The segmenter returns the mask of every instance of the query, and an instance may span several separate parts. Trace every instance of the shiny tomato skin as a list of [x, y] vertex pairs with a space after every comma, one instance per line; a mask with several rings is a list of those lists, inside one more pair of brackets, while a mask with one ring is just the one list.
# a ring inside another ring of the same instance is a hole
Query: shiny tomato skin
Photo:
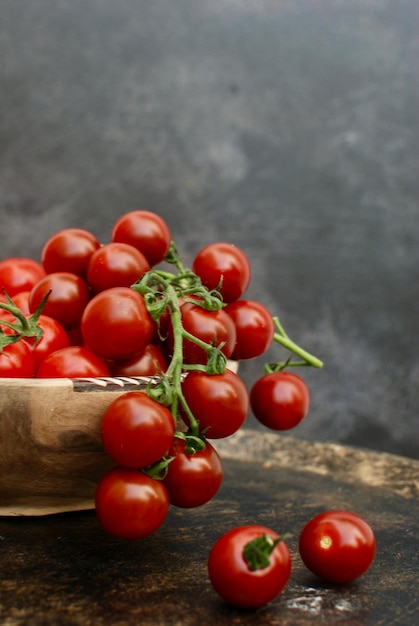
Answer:
[[340, 510], [333, 510], [321, 513], [312, 518], [302, 529], [299, 540], [299, 550], [301, 558], [305, 565], [313, 574], [327, 582], [340, 584], [350, 582], [358, 578], [368, 570], [374, 559], [376, 551], [376, 541], [374, 533], [369, 524], [360, 516], [350, 511]]
[[277, 544], [270, 556], [269, 566], [251, 571], [244, 557], [243, 552], [246, 544], [261, 536], [266, 535], [274, 540], [278, 538], [278, 533], [265, 526], [255, 525], [240, 526], [230, 530], [219, 538], [212, 547], [208, 560], [208, 572], [210, 580], [215, 590], [227, 604], [238, 608], [249, 609], [259, 608], [275, 599], [285, 587], [289, 579], [291, 571], [291, 558], [287, 545], [282, 541]]
[[121, 395], [114, 400], [105, 411], [101, 423], [101, 439], [106, 453], [119, 465], [130, 468], [142, 468], [157, 462], [166, 454], [172, 443], [175, 431], [175, 425], [173, 416], [168, 408], [157, 402], [140, 391], [132, 391]]
[[236, 329], [236, 343], [231, 358], [236, 361], [258, 357], [263, 354], [270, 346], [272, 342], [274, 334], [274, 324], [272, 316], [268, 309], [259, 302], [250, 300], [238, 300], [228, 304], [224, 310], [233, 319]]
[[85, 278], [88, 263], [93, 253], [100, 248], [100, 243], [94, 234], [89, 231], [78, 228], [67, 228], [54, 233], [45, 243], [42, 250], [42, 263], [46, 273], [63, 272], [68, 272], [73, 273]]
[[43, 334], [40, 340], [36, 343], [32, 340], [26, 340], [27, 342], [32, 348], [35, 364], [35, 370], [37, 370], [41, 362], [51, 353], [66, 347], [70, 345], [69, 337], [63, 326], [56, 320], [50, 317], [41, 314], [38, 319], [38, 325], [43, 330]]
[[151, 266], [156, 265], [164, 260], [169, 250], [171, 241], [171, 233], [166, 221], [157, 214], [149, 211], [141, 210], [135, 210], [122, 215], [115, 223], [112, 230], [111, 238], [113, 242], [121, 242], [129, 244], [138, 249], [146, 258]]
[[175, 458], [169, 463], [167, 474], [163, 481], [169, 494], [170, 503], [174, 506], [181, 508], [193, 508], [204, 505], [215, 496], [221, 485], [223, 477], [223, 470], [220, 458], [214, 447], [207, 440], [205, 449], [191, 454], [187, 453], [184, 440], [175, 437], [167, 456]]
[[310, 394], [307, 385], [303, 379], [293, 372], [282, 371], [265, 374], [255, 382], [250, 392], [250, 400], [252, 411], [257, 420], [269, 429], [280, 431], [292, 429], [298, 425], [308, 413], [310, 402]]
[[23, 314], [29, 316], [30, 312], [29, 301], [30, 291], [23, 291], [18, 293], [13, 296], [13, 302], [20, 310]]
[[[187, 404], [195, 418], [199, 423], [200, 431], [205, 433], [205, 438], [216, 439], [230, 436], [240, 428], [245, 420], [249, 409], [249, 398], [246, 386], [240, 377], [232, 371], [226, 369], [224, 373], [211, 375], [197, 371], [193, 371], [187, 374], [182, 384], [182, 391]], [[189, 422], [187, 416], [183, 411], [182, 416], [187, 425]]]
[[79, 276], [73, 273], [65, 272], [57, 272], [45, 275], [32, 289], [29, 298], [29, 305], [31, 313], [35, 312], [46, 294], [51, 291], [42, 313], [57, 320], [66, 330], [70, 330], [78, 326], [85, 308], [90, 299], [90, 293], [86, 282]]
[[140, 376], [150, 377], [161, 374], [166, 371], [168, 365], [166, 357], [161, 349], [157, 346], [150, 343], [137, 355], [129, 359], [110, 362], [110, 370], [112, 376], [130, 377], [131, 376], [136, 377]]
[[0, 261], [0, 294], [5, 290], [11, 298], [16, 294], [23, 291], [30, 291], [37, 282], [45, 276], [45, 271], [41, 263], [29, 258], [23, 257], [11, 257]]
[[242, 250], [233, 244], [224, 242], [217, 242], [209, 244], [201, 249], [194, 258], [192, 265], [192, 270], [201, 278], [202, 282], [207, 288], [211, 290], [219, 288], [223, 298], [224, 302], [231, 302], [240, 298], [248, 288], [251, 277], [251, 267], [247, 256]]
[[144, 255], [136, 248], [128, 244], [119, 242], [111, 242], [104, 245], [94, 252], [91, 257], [88, 265], [86, 279], [88, 284], [93, 292], [97, 293], [113, 287], [129, 287], [139, 280], [145, 273], [150, 270], [150, 266]]
[[49, 354], [40, 364], [35, 375], [39, 378], [76, 378], [105, 377], [109, 376], [109, 369], [105, 361], [91, 350], [83, 346], [69, 346]]
[[[224, 344], [221, 348], [221, 352], [229, 359], [233, 351], [236, 340], [236, 332], [233, 320], [221, 309], [217, 311], [209, 311], [204, 309], [200, 306], [186, 301], [181, 307], [182, 324], [184, 329], [191, 334], [201, 340], [210, 345], [214, 344], [217, 347]], [[201, 364], [205, 365], [207, 362], [207, 354], [204, 348], [197, 345], [192, 341], [186, 338], [183, 341], [183, 358], [185, 363], [190, 364]], [[168, 332], [168, 344], [173, 346], [173, 335], [171, 325], [169, 323]]]
[[104, 529], [109, 533], [119, 538], [130, 540], [143, 538], [155, 532], [165, 521], [169, 507], [169, 500], [167, 492], [161, 481], [152, 478], [137, 470], [116, 466], [107, 472], [100, 481], [95, 494], [95, 506], [98, 519]]
[[0, 378], [33, 378], [35, 371], [35, 365], [32, 350], [28, 344], [25, 341], [21, 340], [13, 344], [6, 345], [0, 354]]
[[150, 341], [154, 330], [154, 325], [147, 311], [144, 299], [141, 295], [132, 289], [125, 287], [115, 287], [101, 292], [95, 295], [85, 308], [81, 322], [81, 330], [84, 342], [88, 346], [103, 358], [114, 360], [130, 358], [140, 353]]

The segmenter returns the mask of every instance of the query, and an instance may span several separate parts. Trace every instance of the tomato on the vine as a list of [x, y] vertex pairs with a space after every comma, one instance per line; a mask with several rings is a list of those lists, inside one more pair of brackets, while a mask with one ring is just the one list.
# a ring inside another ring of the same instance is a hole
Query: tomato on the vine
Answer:
[[129, 358], [139, 354], [150, 341], [154, 330], [154, 325], [147, 311], [143, 296], [132, 289], [127, 287], [115, 287], [101, 292], [95, 295], [86, 306], [81, 321], [81, 331], [85, 344], [105, 359], [115, 360]]
[[42, 263], [44, 268], [47, 273], [61, 272], [69, 272], [85, 278], [88, 263], [90, 258], [95, 251], [100, 248], [100, 243], [96, 236], [89, 231], [79, 228], [65, 228], [55, 233], [45, 242], [42, 252]]
[[161, 481], [150, 477], [138, 470], [116, 466], [107, 472], [100, 481], [95, 494], [95, 506], [98, 519], [105, 530], [114, 536], [124, 539], [139, 539], [150, 535], [160, 527], [166, 518], [169, 507], [169, 498], [165, 487]]
[[230, 302], [239, 299], [247, 289], [249, 285], [251, 277], [251, 267], [247, 256], [241, 249], [231, 243], [221, 242], [217, 242], [209, 244], [200, 250], [195, 257], [192, 264], [192, 270], [201, 278], [202, 282], [209, 290], [218, 289], [222, 295], [224, 302]]
[[164, 260], [169, 251], [171, 240], [171, 235], [170, 230], [166, 222], [158, 215], [152, 212], [143, 210], [135, 210], [122, 215], [115, 223], [112, 230], [111, 238], [113, 242], [121, 242], [129, 244], [138, 249], [146, 258], [151, 266], [156, 265]]
[[29, 306], [32, 314], [37, 310], [43, 299], [50, 291], [49, 296], [42, 312], [46, 315], [55, 319], [68, 331], [78, 326], [86, 306], [90, 299], [90, 293], [86, 282], [79, 276], [73, 273], [65, 272], [54, 272], [45, 276], [38, 281], [31, 290], [29, 298]]
[[290, 553], [286, 544], [276, 532], [263, 525], [247, 525], [232, 529], [220, 537], [213, 546], [210, 552], [208, 560], [208, 572], [210, 580], [215, 590], [226, 603], [238, 608], [252, 609], [260, 607], [272, 601], [279, 595], [286, 585], [289, 579], [291, 571], [291, 560]]
[[263, 354], [270, 346], [272, 342], [274, 334], [274, 324], [272, 316], [269, 310], [262, 304], [256, 301], [250, 300], [238, 300], [228, 304], [223, 311], [228, 313], [233, 320], [236, 328], [236, 343], [231, 358], [234, 360], [241, 360], [254, 358]]
[[139, 391], [132, 391], [123, 394], [112, 401], [105, 411], [101, 423], [101, 437], [104, 449], [109, 456], [119, 465], [132, 468], [142, 468], [158, 462], [168, 451], [173, 441], [175, 430], [174, 417], [168, 408], [149, 397], [146, 393]]
[[187, 451], [185, 440], [175, 437], [167, 456], [173, 458], [168, 466], [166, 475], [163, 482], [167, 489], [171, 504], [181, 508], [193, 508], [203, 505], [214, 497], [221, 486], [223, 475], [223, 470], [220, 458], [214, 447], [206, 440], [204, 449], [191, 453]]
[[35, 364], [35, 370], [37, 370], [41, 362], [51, 353], [66, 347], [70, 345], [69, 337], [63, 326], [56, 320], [48, 316], [41, 314], [38, 319], [38, 326], [44, 331], [38, 343], [31, 339], [25, 338], [25, 340], [32, 348]]
[[150, 266], [146, 258], [138, 249], [131, 245], [119, 242], [111, 242], [102, 246], [92, 254], [88, 263], [86, 279], [88, 284], [94, 293], [98, 293], [107, 289], [114, 287], [129, 287], [142, 277], [145, 272], [149, 271]]
[[[236, 332], [234, 323], [230, 316], [222, 309], [215, 311], [209, 311], [196, 304], [190, 302], [186, 302], [181, 305], [181, 311], [183, 330], [209, 345], [217, 347], [221, 346], [221, 351], [228, 359], [233, 351], [236, 339]], [[208, 356], [206, 350], [188, 338], [183, 338], [183, 359], [186, 364], [206, 364]], [[167, 343], [171, 348], [174, 342], [172, 325], [169, 322]]]
[[250, 402], [253, 414], [259, 422], [271, 429], [280, 431], [291, 429], [298, 425], [308, 413], [310, 402], [310, 394], [306, 382], [299, 376], [292, 372], [281, 371], [265, 374], [254, 383], [250, 392]]
[[25, 291], [30, 291], [39, 280], [45, 276], [45, 271], [41, 263], [29, 258], [23, 257], [11, 257], [0, 261], [0, 293], [6, 292], [11, 297], [20, 292]]
[[314, 517], [304, 526], [299, 539], [299, 550], [302, 560], [307, 568], [318, 577], [330, 583], [348, 583], [363, 575], [369, 568], [374, 560], [376, 549], [376, 541], [374, 533], [369, 524], [360, 516], [350, 511], [340, 510], [331, 510], [319, 514]]
[[[182, 391], [187, 404], [193, 415], [198, 422], [200, 431], [205, 433], [205, 437], [212, 439], [228, 437], [237, 431], [242, 425], [247, 415], [249, 407], [249, 398], [246, 385], [238, 375], [227, 368], [224, 373], [211, 375], [197, 371], [192, 371], [187, 374], [182, 384]], [[189, 424], [188, 415], [183, 410], [182, 415], [185, 423]]]
[[28, 344], [24, 340], [20, 340], [15, 343], [4, 346], [0, 354], [0, 377], [11, 378], [29, 378], [33, 377], [35, 370], [35, 365], [32, 350]]
[[83, 346], [68, 346], [51, 353], [40, 363], [36, 374], [38, 378], [62, 378], [60, 377], [74, 378], [105, 377], [109, 376], [109, 370], [106, 361], [99, 356], [87, 347]]

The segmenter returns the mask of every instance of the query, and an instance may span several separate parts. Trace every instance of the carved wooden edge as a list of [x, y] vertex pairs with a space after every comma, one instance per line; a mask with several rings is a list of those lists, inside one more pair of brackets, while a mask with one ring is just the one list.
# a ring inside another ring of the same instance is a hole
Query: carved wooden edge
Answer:
[[221, 457], [247, 462], [260, 462], [265, 468], [286, 468], [324, 476], [329, 475], [344, 483], [358, 483], [374, 487], [386, 488], [399, 495], [408, 498], [417, 498], [419, 494], [419, 461], [397, 455], [346, 446], [329, 442], [311, 441], [271, 432], [264, 433], [250, 428], [244, 428], [228, 438], [216, 441], [215, 446]]

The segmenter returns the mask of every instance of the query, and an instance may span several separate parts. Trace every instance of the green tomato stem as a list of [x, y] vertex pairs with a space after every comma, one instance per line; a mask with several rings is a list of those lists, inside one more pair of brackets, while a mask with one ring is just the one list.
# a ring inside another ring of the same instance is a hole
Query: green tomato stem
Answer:
[[[319, 368], [323, 367], [323, 362], [312, 354], [300, 347], [287, 335], [280, 322], [278, 317], [274, 317], [273, 320], [277, 331], [274, 335], [273, 340], [281, 345], [302, 359], [302, 362], [294, 362], [294, 365], [301, 365], [310, 366], [315, 368]], [[285, 365], [292, 365], [292, 361], [287, 361]]]
[[287, 533], [274, 539], [270, 536], [266, 534], [260, 536], [252, 540], [245, 545], [243, 551], [243, 557], [250, 571], [254, 571], [268, 567], [270, 564], [270, 557], [273, 551], [278, 544], [291, 536], [291, 534]]

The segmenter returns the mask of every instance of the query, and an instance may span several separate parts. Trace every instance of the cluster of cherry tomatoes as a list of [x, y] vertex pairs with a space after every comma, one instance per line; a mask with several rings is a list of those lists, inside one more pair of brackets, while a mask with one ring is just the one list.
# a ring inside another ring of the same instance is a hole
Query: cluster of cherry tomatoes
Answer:
[[[310, 397], [306, 382], [294, 372], [285, 371], [288, 365], [309, 365], [320, 368], [323, 363], [290, 340], [279, 321], [262, 303], [243, 298], [251, 279], [251, 266], [244, 252], [230, 243], [220, 242], [207, 245], [196, 254], [191, 269], [184, 267], [166, 222], [159, 215], [146, 211], [132, 211], [121, 216], [113, 226], [109, 242], [103, 244], [89, 231], [72, 227], [55, 233], [44, 243], [40, 262], [25, 258], [11, 258], [0, 261], [0, 376], [49, 378], [148, 377], [147, 390], [125, 392], [110, 404], [103, 416], [100, 433], [104, 449], [116, 465], [99, 482], [95, 498], [97, 516], [105, 530], [118, 537], [129, 539], [143, 538], [158, 529], [166, 518], [170, 505], [186, 508], [202, 506], [216, 495], [223, 479], [223, 467], [213, 441], [233, 434], [243, 425], [250, 408], [259, 422], [276, 431], [294, 428], [308, 413]], [[209, 574], [215, 588], [227, 601], [240, 606], [257, 606], [275, 597], [287, 582], [291, 568], [289, 553], [283, 538], [259, 526], [230, 533], [215, 545], [209, 560]], [[240, 598], [224, 594], [235, 573], [228, 570], [225, 555], [240, 540], [250, 559], [238, 559], [252, 581], [256, 570], [264, 570], [263, 596], [249, 593], [244, 582]], [[262, 356], [275, 341], [289, 350], [290, 355], [286, 362], [265, 365], [265, 371], [249, 391], [231, 363]], [[301, 541], [301, 555], [305, 559], [307, 542]], [[308, 556], [308, 567], [316, 571]], [[275, 578], [273, 586], [266, 583]]]

